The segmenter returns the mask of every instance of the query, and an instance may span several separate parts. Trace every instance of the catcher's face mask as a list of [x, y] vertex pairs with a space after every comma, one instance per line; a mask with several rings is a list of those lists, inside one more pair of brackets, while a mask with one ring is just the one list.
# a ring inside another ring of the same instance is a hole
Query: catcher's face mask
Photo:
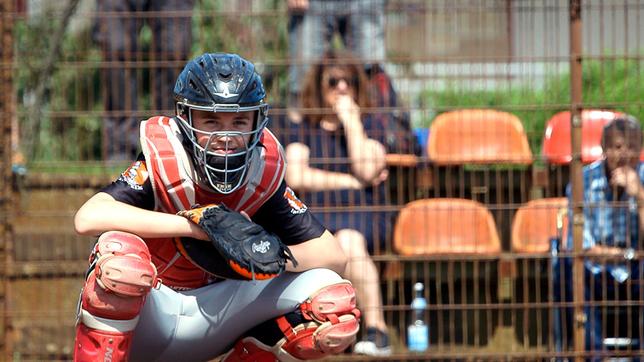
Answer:
[[[214, 53], [202, 55], [188, 62], [178, 78], [173, 92], [176, 103], [176, 112], [183, 137], [184, 147], [192, 158], [204, 186], [223, 194], [230, 194], [244, 184], [248, 166], [251, 156], [268, 121], [267, 115], [268, 105], [265, 101], [266, 94], [260, 76], [255, 70], [254, 65], [236, 54]], [[250, 122], [236, 123], [235, 119], [240, 119], [248, 116]], [[222, 120], [231, 121], [225, 128], [221, 126]]]
[[[183, 116], [177, 116], [189, 131], [188, 137], [192, 148], [191, 153], [196, 166], [202, 171], [210, 187], [219, 193], [228, 194], [233, 192], [241, 186], [244, 182], [252, 151], [256, 147], [262, 131], [268, 120], [265, 116], [261, 117], [257, 114], [267, 111], [258, 106], [252, 107], [244, 107], [216, 106], [215, 110], [197, 106], [191, 105]], [[257, 125], [261, 118], [261, 125]]]

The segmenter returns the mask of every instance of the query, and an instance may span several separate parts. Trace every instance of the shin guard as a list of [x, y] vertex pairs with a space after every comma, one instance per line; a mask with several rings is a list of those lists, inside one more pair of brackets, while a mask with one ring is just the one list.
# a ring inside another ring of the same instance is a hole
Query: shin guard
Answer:
[[79, 321], [77, 326], [74, 353], [74, 361], [127, 361], [134, 329], [136, 328], [140, 311], [151, 288], [157, 285], [156, 271], [145, 242], [136, 235], [122, 232], [107, 232], [100, 236], [90, 260], [90, 268], [81, 296], [79, 308]]
[[77, 325], [73, 362], [94, 362], [98, 361], [107, 362], [114, 362], [127, 361], [130, 349], [133, 332], [110, 332], [89, 328], [81, 323]]

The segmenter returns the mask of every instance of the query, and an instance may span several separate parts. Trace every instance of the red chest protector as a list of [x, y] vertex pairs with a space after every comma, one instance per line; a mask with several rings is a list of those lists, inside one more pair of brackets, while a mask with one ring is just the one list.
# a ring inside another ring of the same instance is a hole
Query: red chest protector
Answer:
[[[285, 169], [285, 159], [283, 149], [275, 137], [268, 129], [264, 129], [257, 147], [253, 149], [246, 176], [246, 183], [234, 192], [227, 195], [209, 192], [193, 182], [197, 178], [189, 157], [180, 141], [181, 136], [178, 126], [172, 118], [162, 117], [151, 117], [140, 125], [141, 143], [155, 197], [155, 210], [173, 214], [181, 210], [190, 209], [192, 205], [198, 204], [202, 205], [223, 203], [230, 208], [237, 211], [245, 211], [250, 217], [277, 191], [284, 177]], [[190, 289], [200, 287], [207, 284], [212, 280], [212, 276], [204, 272], [178, 253], [172, 238], [145, 239], [152, 256], [152, 260], [163, 283], [171, 287]]]

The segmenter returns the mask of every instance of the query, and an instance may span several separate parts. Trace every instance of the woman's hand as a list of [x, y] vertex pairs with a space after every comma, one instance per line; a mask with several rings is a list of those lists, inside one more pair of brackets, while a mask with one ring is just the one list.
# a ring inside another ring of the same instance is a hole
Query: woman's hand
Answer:
[[365, 186], [376, 186], [387, 180], [389, 173], [387, 169], [383, 169], [376, 178], [364, 183]]
[[361, 122], [360, 115], [360, 108], [358, 105], [350, 95], [339, 95], [337, 100], [333, 106], [333, 109], [336, 113], [338, 118], [345, 128], [349, 128], [355, 122]]

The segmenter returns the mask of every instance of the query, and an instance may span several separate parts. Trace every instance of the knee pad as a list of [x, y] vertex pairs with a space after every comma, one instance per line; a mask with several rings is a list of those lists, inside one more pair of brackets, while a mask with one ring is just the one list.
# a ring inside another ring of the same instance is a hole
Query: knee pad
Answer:
[[123, 232], [108, 232], [101, 235], [90, 258], [90, 271], [81, 296], [82, 314], [88, 313], [93, 316], [120, 320], [133, 318], [137, 316], [150, 290], [159, 283], [156, 270], [151, 261], [150, 254], [146, 245], [142, 239], [135, 235]]
[[133, 234], [113, 231], [102, 234], [98, 240], [91, 261], [96, 263], [94, 272], [98, 284], [104, 289], [118, 295], [136, 297], [145, 296], [157, 282], [157, 272], [155, 267], [152, 263], [150, 254], [146, 244], [141, 238]]
[[247, 361], [297, 361], [318, 359], [341, 353], [355, 341], [359, 328], [360, 313], [356, 306], [355, 291], [348, 280], [322, 288], [301, 304], [298, 310], [285, 316], [280, 317], [273, 321], [276, 325], [282, 336], [275, 344], [275, 338], [263, 338], [259, 336], [248, 336], [238, 341], [230, 352], [222, 360], [226, 362]]

